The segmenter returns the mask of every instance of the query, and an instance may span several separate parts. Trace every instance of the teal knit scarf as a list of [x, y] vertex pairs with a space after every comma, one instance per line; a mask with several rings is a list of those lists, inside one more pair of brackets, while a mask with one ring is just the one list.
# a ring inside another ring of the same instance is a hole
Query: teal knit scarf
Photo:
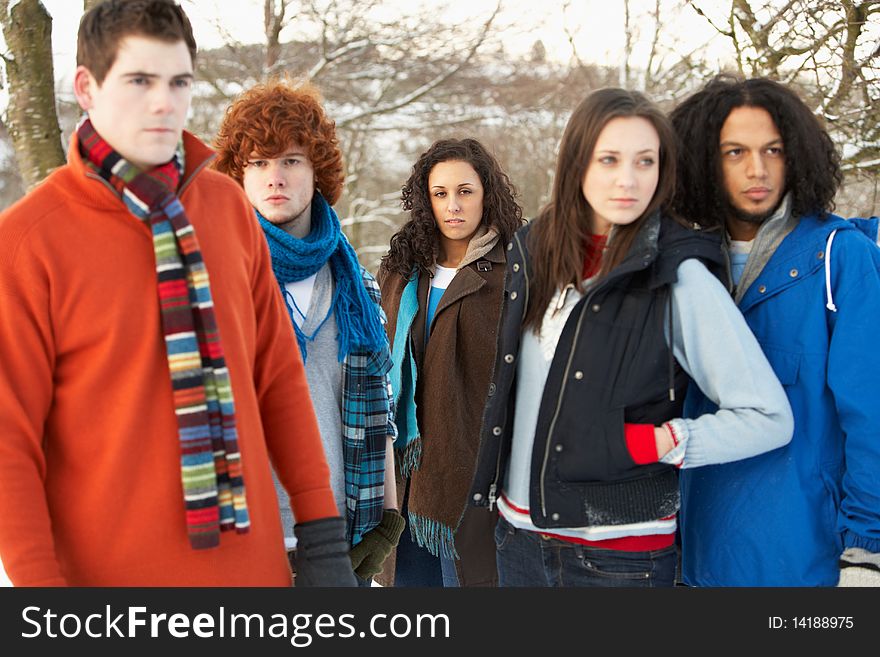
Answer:
[[360, 266], [354, 250], [343, 233], [337, 215], [320, 193], [316, 191], [311, 204], [311, 232], [303, 239], [296, 238], [276, 226], [256, 212], [270, 249], [273, 271], [281, 289], [296, 335], [303, 360], [307, 360], [307, 342], [313, 339], [323, 323], [308, 337], [293, 319], [292, 299], [285, 289], [287, 283], [300, 281], [314, 274], [329, 261], [335, 286], [330, 312], [334, 313], [338, 331], [338, 358], [340, 362], [356, 347], [372, 352], [378, 352], [388, 343], [377, 306], [371, 300], [362, 282]]
[[397, 316], [394, 341], [392, 348], [392, 367], [389, 373], [389, 378], [394, 396], [395, 420], [398, 431], [398, 436], [394, 444], [400, 455], [399, 466], [404, 477], [408, 477], [419, 466], [421, 453], [421, 440], [417, 424], [415, 394], [417, 379], [417, 369], [411, 348], [410, 333], [413, 322], [418, 311], [418, 274], [414, 273], [403, 290]]

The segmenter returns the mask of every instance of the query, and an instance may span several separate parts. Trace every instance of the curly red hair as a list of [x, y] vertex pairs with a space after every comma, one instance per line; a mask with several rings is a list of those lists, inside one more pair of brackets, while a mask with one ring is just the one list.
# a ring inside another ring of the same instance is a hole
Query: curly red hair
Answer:
[[332, 206], [341, 194], [344, 179], [342, 157], [336, 134], [335, 123], [327, 117], [321, 105], [321, 95], [314, 85], [305, 83], [295, 87], [288, 81], [277, 80], [257, 85], [240, 95], [227, 110], [213, 145], [218, 155], [212, 167], [230, 176], [241, 184], [245, 167], [252, 154], [268, 158], [279, 157], [292, 143], [304, 148], [315, 171], [316, 187]]

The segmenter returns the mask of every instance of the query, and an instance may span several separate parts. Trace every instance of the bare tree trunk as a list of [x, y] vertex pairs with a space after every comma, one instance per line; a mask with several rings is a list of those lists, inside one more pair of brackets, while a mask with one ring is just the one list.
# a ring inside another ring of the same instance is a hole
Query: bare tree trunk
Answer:
[[53, 169], [63, 164], [65, 160], [55, 103], [53, 62], [51, 44], [52, 19], [39, 0], [22, 0], [10, 9], [8, 0], [0, 0], [0, 15], [4, 16], [3, 31], [8, 50], [4, 57], [9, 85], [9, 104], [7, 110], [6, 123], [12, 139], [20, 172], [28, 189], [40, 181]]
[[624, 33], [625, 37], [623, 58], [620, 64], [619, 79], [619, 86], [623, 88], [630, 88], [630, 60], [633, 37], [632, 28], [630, 17], [630, 7], [629, 0], [624, 0]]
[[281, 52], [280, 33], [286, 25], [285, 15], [289, 2], [285, 0], [278, 2], [274, 0], [264, 0], [264, 27], [267, 40], [265, 62], [265, 73], [267, 77], [271, 75], [279, 61]]

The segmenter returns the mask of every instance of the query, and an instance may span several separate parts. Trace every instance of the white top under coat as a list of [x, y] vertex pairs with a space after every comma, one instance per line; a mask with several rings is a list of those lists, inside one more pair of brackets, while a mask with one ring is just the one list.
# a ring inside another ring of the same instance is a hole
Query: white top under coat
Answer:
[[[679, 364], [710, 399], [718, 405], [719, 411], [693, 419], [673, 419], [680, 446], [664, 458], [663, 462], [676, 462], [684, 451], [682, 467], [695, 467], [743, 459], [783, 446], [790, 441], [793, 430], [793, 419], [787, 398], [757, 341], [725, 288], [698, 260], [690, 259], [679, 264], [677, 281], [672, 285], [674, 354]], [[577, 290], [569, 288], [558, 312], [544, 322], [540, 337], [530, 330], [524, 333], [518, 365], [512, 448], [503, 495], [519, 508], [528, 510], [530, 467], [537, 419], [544, 388], [561, 331], [570, 313], [581, 297]], [[553, 533], [594, 540], [674, 532], [675, 520], [658, 520], [644, 523], [584, 528], [553, 529]], [[539, 532], [526, 514], [516, 512], [501, 498], [498, 511], [516, 527]], [[560, 290], [547, 307], [550, 314], [560, 300]]]

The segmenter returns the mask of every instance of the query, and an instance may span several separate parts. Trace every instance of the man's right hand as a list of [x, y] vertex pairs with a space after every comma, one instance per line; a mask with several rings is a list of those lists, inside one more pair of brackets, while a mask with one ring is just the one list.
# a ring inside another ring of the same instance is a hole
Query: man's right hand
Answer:
[[293, 528], [297, 539], [295, 558], [296, 573], [295, 584], [298, 587], [356, 587], [357, 584], [348, 555], [348, 542], [345, 537], [345, 520], [340, 517], [330, 517], [297, 524]]

